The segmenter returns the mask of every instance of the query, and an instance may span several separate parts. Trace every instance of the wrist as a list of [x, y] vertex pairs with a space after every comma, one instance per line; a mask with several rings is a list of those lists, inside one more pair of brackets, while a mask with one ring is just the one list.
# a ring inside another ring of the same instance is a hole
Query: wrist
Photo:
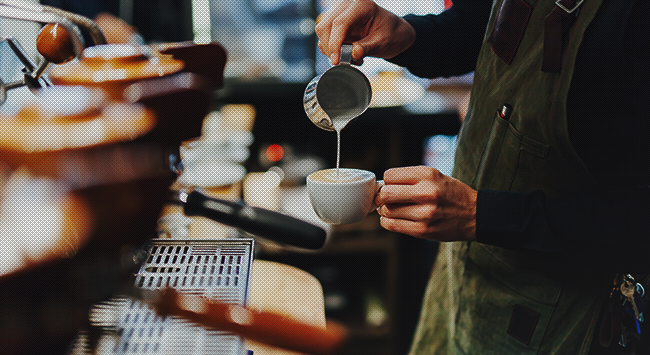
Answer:
[[468, 221], [466, 227], [466, 234], [465, 232], [466, 241], [476, 241], [476, 226], [477, 204], [477, 200], [478, 192], [472, 189], [470, 195]]
[[395, 55], [389, 58], [384, 58], [389, 61], [398, 65], [408, 67], [407, 63], [411, 60], [412, 57], [417, 57], [423, 49], [421, 43], [421, 38], [418, 38], [419, 28], [422, 26], [420, 17], [413, 15], [407, 15], [403, 17], [399, 17], [398, 23], [399, 23], [396, 29], [403, 40], [399, 45], [399, 50], [395, 51]]
[[385, 56], [385, 59], [390, 59], [400, 55], [406, 51], [415, 43], [416, 37], [416, 30], [407, 20], [402, 17], [397, 17], [395, 26], [393, 30], [393, 38], [399, 40], [393, 43], [393, 48], [387, 52], [391, 54]]
[[399, 18], [400, 26], [400, 36], [403, 40], [400, 50], [396, 55], [400, 54], [407, 50], [412, 46], [416, 39], [416, 32], [414, 27], [407, 21], [401, 17]]

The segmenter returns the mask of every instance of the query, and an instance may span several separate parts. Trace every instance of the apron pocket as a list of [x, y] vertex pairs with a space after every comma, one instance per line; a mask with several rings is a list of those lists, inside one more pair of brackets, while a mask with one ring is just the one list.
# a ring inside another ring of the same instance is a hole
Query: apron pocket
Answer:
[[516, 171], [517, 166], [518, 152], [522, 135], [506, 120], [502, 118], [497, 111], [493, 119], [493, 123], [476, 173], [475, 180], [472, 185], [478, 189], [485, 188], [492, 190], [509, 190], [511, 183]]
[[[529, 174], [527, 170], [532, 170], [536, 174], [540, 173], [539, 167], [543, 166], [549, 151], [549, 146], [525, 136], [516, 129], [509, 121], [502, 118], [497, 111], [493, 119], [493, 123], [472, 185], [477, 189], [485, 189], [505, 191], [513, 190], [518, 191], [519, 186], [513, 185], [516, 177], [521, 183], [521, 178], [530, 178], [529, 182], [540, 178]], [[528, 161], [534, 158], [534, 162]]]
[[546, 285], [544, 292], [539, 292], [539, 279], [531, 280], [530, 276], [512, 269], [501, 261], [492, 257], [482, 246], [473, 244], [470, 248], [464, 276], [456, 328], [456, 352], [475, 354], [538, 354], [547, 328], [555, 310], [555, 306], [562, 288], [551, 280], [543, 280], [542, 284]]

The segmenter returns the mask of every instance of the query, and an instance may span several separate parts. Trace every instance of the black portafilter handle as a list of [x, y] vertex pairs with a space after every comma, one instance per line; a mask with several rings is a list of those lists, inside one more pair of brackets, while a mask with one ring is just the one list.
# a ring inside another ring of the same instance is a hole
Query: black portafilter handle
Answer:
[[326, 231], [319, 227], [309, 223], [280, 213], [256, 207], [249, 206], [234, 202], [210, 198], [197, 191], [189, 193], [184, 204], [184, 213], [188, 216], [201, 216], [226, 225], [238, 228], [249, 233], [281, 244], [314, 250], [322, 248], [326, 240]]

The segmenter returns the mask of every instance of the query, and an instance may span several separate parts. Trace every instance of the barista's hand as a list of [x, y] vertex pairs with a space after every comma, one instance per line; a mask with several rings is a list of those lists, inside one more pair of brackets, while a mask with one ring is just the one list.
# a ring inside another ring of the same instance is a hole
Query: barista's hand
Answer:
[[424, 166], [388, 169], [384, 175], [384, 185], [374, 200], [379, 207], [377, 211], [381, 216], [381, 226], [389, 230], [417, 237], [446, 242], [453, 241], [466, 241], [475, 240], [477, 191], [458, 180], [445, 175], [433, 168]]
[[353, 43], [352, 59], [355, 64], [360, 64], [365, 56], [371, 56], [388, 59], [398, 55], [412, 45], [415, 39], [415, 30], [409, 23], [402, 18], [380, 7], [371, 0], [358, 0], [352, 1], [344, 0], [321, 15], [315, 30], [319, 38], [319, 47], [322, 53], [329, 57], [334, 65], [339, 63], [339, 54], [342, 43]]

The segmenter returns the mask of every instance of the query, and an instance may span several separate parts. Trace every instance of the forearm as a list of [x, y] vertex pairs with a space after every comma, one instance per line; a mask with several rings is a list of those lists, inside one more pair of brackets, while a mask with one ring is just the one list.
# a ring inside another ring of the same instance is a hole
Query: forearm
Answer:
[[445, 77], [465, 74], [474, 70], [489, 17], [492, 1], [486, 0], [456, 0], [451, 8], [438, 15], [427, 15], [423, 16], [409, 15], [404, 17], [414, 28], [416, 32], [415, 42], [405, 51], [388, 61], [405, 67], [415, 75], [430, 78], [445, 76]]

